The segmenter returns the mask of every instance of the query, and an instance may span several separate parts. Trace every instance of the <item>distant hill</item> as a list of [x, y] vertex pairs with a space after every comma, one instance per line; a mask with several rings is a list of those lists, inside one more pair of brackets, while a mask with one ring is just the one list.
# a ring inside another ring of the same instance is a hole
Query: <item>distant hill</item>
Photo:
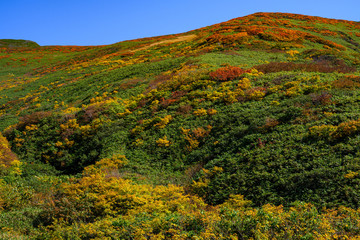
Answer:
[[6, 39], [0, 39], [0, 48], [4, 47], [7, 48], [27, 47], [41, 47], [37, 43], [29, 40], [24, 40]]

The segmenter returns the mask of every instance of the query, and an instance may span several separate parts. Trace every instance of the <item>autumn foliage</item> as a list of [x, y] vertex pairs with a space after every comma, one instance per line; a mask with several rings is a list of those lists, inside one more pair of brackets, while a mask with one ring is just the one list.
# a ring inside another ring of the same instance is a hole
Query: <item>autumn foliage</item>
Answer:
[[216, 70], [210, 73], [210, 77], [215, 80], [223, 81], [227, 81], [232, 80], [238, 78], [246, 72], [248, 70], [245, 70], [241, 68], [233, 66], [226, 66], [228, 67], [223, 67]]
[[18, 159], [16, 155], [11, 151], [9, 142], [7, 140], [0, 132], [0, 169], [3, 168], [5, 168], [10, 166], [15, 162], [13, 161], [18, 161]]
[[360, 135], [360, 23], [294, 14], [274, 13], [257, 13], [185, 33], [131, 40], [104, 46], [36, 46], [0, 47], [0, 239], [279, 239], [358, 239], [360, 235], [359, 197], [360, 193], [360, 163], [359, 159]]

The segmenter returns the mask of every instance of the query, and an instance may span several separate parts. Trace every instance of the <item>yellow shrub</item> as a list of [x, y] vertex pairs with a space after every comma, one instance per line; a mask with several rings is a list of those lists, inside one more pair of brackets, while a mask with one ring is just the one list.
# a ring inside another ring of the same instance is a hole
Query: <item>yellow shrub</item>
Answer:
[[298, 54], [299, 54], [299, 51], [295, 50], [290, 50], [286, 52], [288, 54], [293, 57]]
[[169, 147], [171, 143], [167, 138], [167, 136], [162, 137], [164, 138], [159, 138], [156, 142], [159, 147]]
[[228, 200], [225, 201], [221, 206], [221, 207], [225, 207], [234, 209], [239, 210], [239, 209], [243, 209], [251, 204], [251, 202], [250, 200], [246, 200], [243, 195], [235, 195], [231, 194]]
[[213, 109], [208, 109], [207, 112], [208, 115], [215, 115], [217, 112], [217, 110]]
[[[16, 175], [21, 173], [20, 167], [21, 163], [18, 159], [16, 155], [11, 151], [9, 142], [8, 142], [6, 138], [0, 133], [0, 173], [1, 171], [6, 169], [6, 170], [11, 172]], [[18, 139], [18, 144], [22, 143], [25, 139]]]
[[249, 79], [247, 78], [243, 78], [240, 80], [239, 81], [237, 86], [239, 86], [237, 87], [243, 90], [247, 90], [247, 89], [251, 88], [251, 83]]
[[125, 156], [124, 155], [116, 154], [109, 158], [104, 158], [94, 164], [94, 165], [100, 169], [118, 169], [122, 167], [127, 164], [127, 160]]
[[332, 133], [336, 131], [337, 127], [332, 125], [323, 125], [319, 126], [314, 126], [310, 128], [309, 127], [310, 135], [318, 137], [329, 137]]
[[194, 115], [199, 116], [206, 116], [207, 115], [207, 111], [205, 109], [201, 108], [202, 109], [198, 109], [193, 112]]
[[360, 173], [356, 172], [351, 171], [344, 175], [345, 178], [352, 179], [358, 176], [359, 174]]
[[174, 118], [170, 115], [168, 115], [166, 116], [159, 121], [161, 122], [155, 123], [157, 124], [153, 125], [159, 129], [162, 129], [166, 127], [166, 125]]
[[39, 128], [35, 125], [31, 124], [32, 125], [28, 125], [25, 127], [26, 131], [34, 131], [38, 129]]
[[263, 100], [261, 99], [265, 96], [265, 92], [263, 90], [253, 89], [249, 89], [249, 91], [247, 91], [246, 95], [249, 100]]

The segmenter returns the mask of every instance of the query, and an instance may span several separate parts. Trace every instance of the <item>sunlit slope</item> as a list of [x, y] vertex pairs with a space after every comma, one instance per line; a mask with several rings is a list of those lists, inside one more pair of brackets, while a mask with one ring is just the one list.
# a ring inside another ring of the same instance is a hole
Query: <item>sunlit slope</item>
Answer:
[[357, 149], [360, 117], [359, 94], [360, 24], [355, 22], [279, 13], [259, 13], [185, 33], [121, 42], [105, 46], [80, 47], [72, 46], [55, 46], [31, 48], [0, 48], [0, 128], [12, 145], [12, 149], [24, 163], [28, 176], [40, 171], [49, 174], [74, 174], [101, 159], [118, 154], [125, 155], [129, 162], [118, 174], [137, 181], [157, 184], [172, 183], [182, 184], [212, 204], [222, 203], [231, 194], [243, 194], [257, 205], [268, 203], [284, 204], [298, 200], [313, 202], [319, 205], [344, 205], [358, 207], [358, 172], [360, 167]]

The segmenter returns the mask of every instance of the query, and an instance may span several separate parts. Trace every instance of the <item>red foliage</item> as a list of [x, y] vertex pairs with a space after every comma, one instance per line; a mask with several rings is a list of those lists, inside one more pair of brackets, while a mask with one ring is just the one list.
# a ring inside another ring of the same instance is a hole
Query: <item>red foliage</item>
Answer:
[[131, 79], [124, 82], [120, 84], [119, 88], [124, 90], [135, 87], [138, 83], [143, 82], [144, 80], [140, 78], [133, 78], [135, 79]]
[[334, 81], [333, 84], [333, 85], [335, 88], [346, 89], [351, 89], [360, 88], [360, 77], [358, 76], [346, 76]]
[[313, 104], [316, 105], [327, 105], [331, 103], [332, 101], [331, 102], [332, 95], [330, 93], [326, 92], [321, 92], [320, 94], [314, 93], [310, 94], [311, 99]]
[[255, 67], [258, 71], [265, 73], [279, 72], [284, 71], [296, 71], [294, 70], [309, 72], [321, 72], [328, 73], [338, 71], [336, 72], [345, 73], [355, 72], [357, 68], [347, 66], [343, 61], [338, 61], [336, 65], [331, 64], [327, 61], [319, 61], [321, 62], [313, 63], [304, 63], [282, 62], [272, 62], [267, 64], [259, 65]]
[[272, 31], [268, 31], [264, 33], [260, 33], [259, 36], [262, 40], [263, 39], [271, 41], [288, 42], [293, 42], [295, 41], [302, 42], [306, 34], [306, 33], [301, 31], [288, 29], [280, 28], [270, 28], [268, 29]]
[[226, 35], [216, 33], [206, 38], [206, 41], [209, 43], [220, 43], [226, 45], [233, 45], [237, 43], [241, 44], [241, 43], [245, 42], [246, 39], [247, 41], [248, 36], [247, 32], [241, 32], [237, 33]]
[[332, 41], [324, 39], [320, 37], [310, 34], [306, 34], [305, 38], [310, 41], [316, 43], [322, 44], [327, 46], [333, 48], [340, 50], [345, 50], [347, 49], [343, 46]]
[[155, 79], [150, 81], [149, 83], [149, 87], [152, 89], [154, 89], [161, 84], [168, 81], [172, 78], [174, 74], [161, 74], [157, 76], [156, 75]]
[[121, 53], [120, 56], [125, 57], [133, 56], [135, 53], [133, 52], [128, 51], [128, 52]]
[[11, 56], [9, 55], [2, 55], [4, 56], [0, 56], [0, 59], [7, 58]]
[[19, 122], [16, 128], [19, 129], [21, 129], [28, 125], [40, 123], [41, 119], [46, 118], [52, 115], [52, 113], [50, 112], [46, 112], [40, 111], [42, 112], [37, 112], [21, 117], [20, 116]]
[[163, 97], [160, 103], [160, 107], [161, 105], [164, 109], [165, 108], [174, 103], [180, 100], [180, 98], [187, 94], [187, 92], [183, 91], [173, 91], [170, 97], [171, 98], [165, 99]]
[[238, 78], [243, 74], [250, 71], [246, 70], [245, 70], [241, 68], [232, 66], [227, 66], [229, 67], [223, 67], [216, 70], [210, 73], [210, 77], [214, 80], [225, 81], [232, 80]]
[[177, 111], [178, 114], [184, 115], [189, 113], [192, 112], [193, 108], [191, 105], [183, 105], [179, 107]]

